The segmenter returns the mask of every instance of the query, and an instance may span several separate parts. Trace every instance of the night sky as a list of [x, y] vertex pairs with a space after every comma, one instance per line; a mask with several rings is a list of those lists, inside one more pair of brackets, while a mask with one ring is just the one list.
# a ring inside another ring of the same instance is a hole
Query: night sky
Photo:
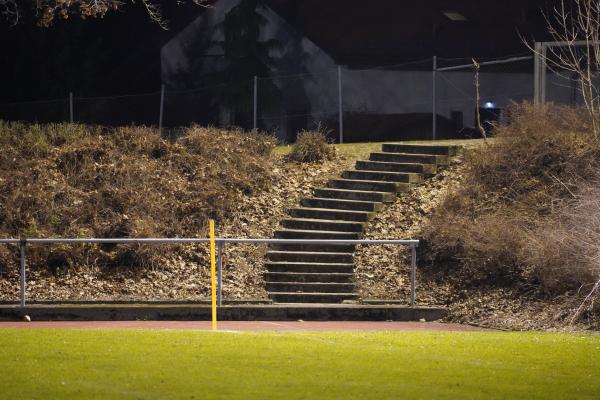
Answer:
[[[544, 26], [540, 10], [549, 8], [548, 0], [507, 0], [495, 2], [476, 0], [450, 1], [423, 1], [408, 5], [406, 1], [384, 0], [370, 2], [349, 0], [268, 0], [268, 4], [282, 15], [294, 28], [299, 30], [329, 53], [339, 63], [353, 67], [388, 64], [438, 55], [444, 57], [497, 57], [526, 51], [518, 34], [543, 38]], [[81, 20], [77, 18], [58, 22], [50, 28], [37, 27], [31, 17], [26, 16], [18, 26], [9, 28], [5, 22], [0, 23], [0, 50], [4, 56], [0, 68], [0, 102], [39, 100], [65, 97], [71, 90], [79, 96], [103, 96], [158, 91], [160, 86], [160, 47], [204, 10], [192, 5], [176, 5], [176, 1], [165, 1], [165, 14], [172, 28], [167, 32], [151, 21], [140, 6], [132, 6], [99, 20]], [[442, 14], [446, 10], [456, 10], [466, 17], [467, 21], [453, 22]]]

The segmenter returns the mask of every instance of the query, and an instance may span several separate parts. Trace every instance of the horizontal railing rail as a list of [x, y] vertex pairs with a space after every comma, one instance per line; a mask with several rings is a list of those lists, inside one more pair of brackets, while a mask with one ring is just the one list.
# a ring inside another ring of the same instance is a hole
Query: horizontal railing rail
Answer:
[[[416, 275], [417, 259], [416, 249], [419, 245], [419, 240], [372, 240], [368, 239], [356, 240], [320, 239], [263, 239], [241, 238], [214, 238], [217, 246], [217, 304], [221, 307], [223, 298], [222, 293], [222, 272], [224, 248], [226, 244], [322, 244], [345, 245], [400, 245], [409, 247], [411, 251], [410, 294], [410, 305], [414, 306], [416, 302]], [[25, 308], [27, 283], [26, 270], [26, 263], [27, 245], [80, 244], [92, 243], [107, 244], [210, 244], [210, 238], [18, 238], [0, 239], [0, 244], [8, 244], [19, 245], [20, 249], [20, 306]]]

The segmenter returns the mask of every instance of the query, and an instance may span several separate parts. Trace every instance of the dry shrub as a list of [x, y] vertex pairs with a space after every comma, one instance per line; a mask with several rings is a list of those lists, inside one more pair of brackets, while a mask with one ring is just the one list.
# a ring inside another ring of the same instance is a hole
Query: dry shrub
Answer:
[[528, 239], [531, 243], [522, 257], [531, 267], [531, 272], [536, 280], [548, 291], [562, 288], [567, 278], [569, 287], [585, 284], [590, 284], [600, 279], [600, 178], [582, 185], [576, 198], [565, 202], [559, 206], [556, 213], [535, 231], [529, 233]]
[[[226, 218], [242, 197], [268, 188], [270, 184], [270, 153], [276, 142], [271, 136], [212, 128], [190, 127], [175, 144], [164, 140], [155, 129], [143, 127], [103, 128], [69, 124], [44, 125], [0, 122], [0, 143], [3, 147], [0, 158], [0, 235], [4, 237], [152, 237], [205, 236], [207, 218]], [[88, 263], [104, 266], [157, 266], [176, 249], [166, 250], [165, 246], [104, 245], [100, 246], [74, 246], [64, 249], [44, 247], [32, 247], [30, 260], [33, 265], [43, 265], [57, 271]]]
[[316, 130], [310, 131], [303, 130], [298, 135], [296, 143], [293, 146], [290, 155], [291, 160], [299, 162], [320, 162], [328, 160], [332, 160], [335, 156], [335, 147], [330, 142], [327, 137], [327, 132], [319, 126]]
[[511, 124], [496, 127], [496, 141], [465, 156], [467, 170], [462, 188], [449, 196], [431, 221], [425, 232], [430, 257], [436, 264], [445, 265], [472, 284], [509, 285], [517, 283], [550, 295], [556, 295], [590, 282], [595, 267], [587, 250], [580, 254], [588, 254], [582, 259], [579, 254], [586, 245], [573, 245], [586, 235], [577, 229], [590, 226], [575, 221], [586, 218], [585, 213], [592, 211], [572, 201], [596, 196], [598, 191], [590, 195], [588, 182], [597, 177], [597, 170], [600, 165], [600, 143], [595, 139], [585, 111], [557, 105], [538, 107], [527, 104], [515, 104], [510, 108]]

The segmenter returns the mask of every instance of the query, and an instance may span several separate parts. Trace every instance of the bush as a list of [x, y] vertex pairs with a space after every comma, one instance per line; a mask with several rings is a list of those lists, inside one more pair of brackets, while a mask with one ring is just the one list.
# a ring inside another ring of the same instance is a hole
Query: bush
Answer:
[[320, 162], [333, 159], [335, 156], [335, 147], [329, 142], [325, 131], [319, 126], [317, 130], [311, 131], [304, 130], [298, 134], [297, 142], [293, 146], [290, 157], [293, 161], [302, 162]]
[[[597, 260], [589, 253], [597, 251], [596, 246], [583, 245], [586, 232], [599, 231], [594, 218], [600, 218], [600, 211], [597, 200], [600, 192], [591, 190], [589, 182], [597, 180], [600, 163], [600, 144], [595, 138], [585, 111], [556, 105], [537, 107], [527, 104], [515, 104], [510, 108], [511, 124], [496, 127], [496, 139], [482, 149], [465, 156], [466, 171], [461, 189], [449, 196], [430, 222], [424, 234], [429, 247], [429, 255], [436, 264], [446, 266], [472, 284], [508, 285], [521, 284], [548, 295], [557, 295], [589, 283], [599, 273]], [[587, 206], [579, 206], [577, 201], [583, 201]]]
[[[5, 237], [148, 237], [205, 236], [207, 218], [226, 218], [242, 197], [268, 188], [270, 184], [270, 153], [276, 142], [271, 136], [212, 128], [193, 127], [186, 130], [181, 138], [174, 143], [164, 140], [155, 129], [143, 127], [103, 128], [69, 124], [44, 125], [0, 122], [0, 142], [3, 146], [0, 159], [0, 236]], [[30, 260], [33, 265], [48, 267], [56, 271], [90, 262], [96, 265], [139, 267], [155, 266], [177, 249], [164, 246], [74, 246], [63, 249], [44, 247], [32, 247]], [[0, 257], [9, 256], [3, 252]]]

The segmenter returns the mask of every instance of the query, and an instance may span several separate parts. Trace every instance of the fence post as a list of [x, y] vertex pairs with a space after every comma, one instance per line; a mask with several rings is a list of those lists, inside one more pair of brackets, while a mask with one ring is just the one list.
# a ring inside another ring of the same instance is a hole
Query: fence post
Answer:
[[432, 140], [436, 140], [437, 132], [437, 56], [434, 55], [433, 58], [432, 84], [432, 98], [433, 96], [432, 104], [432, 115], [433, 113], [432, 122]]
[[411, 244], [411, 262], [410, 285], [410, 306], [413, 307], [415, 306], [415, 301], [416, 273], [416, 245], [412, 244]]
[[70, 123], [72, 123], [74, 122], [74, 118], [73, 99], [73, 92], [69, 92], [69, 107]]
[[165, 85], [163, 84], [162, 83], [161, 88], [160, 102], [159, 117], [159, 135], [162, 134], [163, 116], [164, 105]]
[[257, 125], [258, 99], [258, 78], [255, 74], [253, 84], [253, 129], [255, 130], [257, 129]]
[[26, 252], [27, 238], [21, 238], [20, 241], [20, 304], [21, 308], [24, 308], [26, 304]]
[[218, 240], [217, 247], [218, 248], [217, 255], [217, 303], [219, 307], [222, 306], [222, 265], [223, 253], [224, 243]]
[[343, 133], [344, 135], [343, 126], [343, 105], [342, 82], [342, 70], [340, 65], [338, 65], [338, 102], [339, 110], [338, 108], [339, 120], [339, 143], [343, 143]]

